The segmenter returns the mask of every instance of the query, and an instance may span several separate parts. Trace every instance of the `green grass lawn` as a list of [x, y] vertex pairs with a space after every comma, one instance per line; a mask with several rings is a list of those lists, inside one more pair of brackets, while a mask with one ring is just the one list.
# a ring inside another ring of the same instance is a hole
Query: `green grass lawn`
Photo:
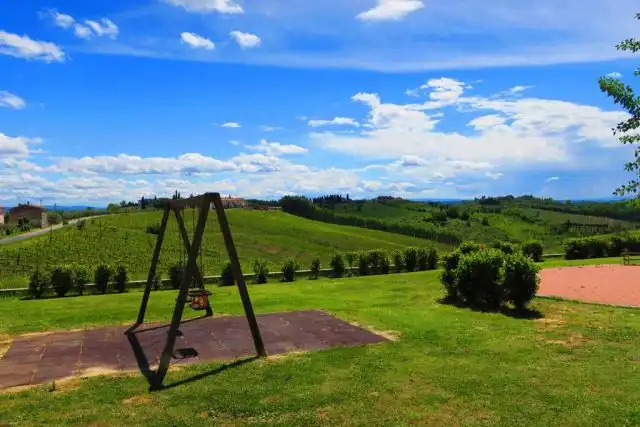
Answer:
[[[68, 263], [83, 264], [93, 269], [102, 262], [126, 265], [131, 279], [145, 279], [149, 267], [156, 237], [144, 231], [148, 225], [160, 223], [161, 212], [140, 213], [124, 214], [89, 220], [85, 229], [80, 231], [73, 227], [67, 227], [42, 236], [0, 247], [0, 288], [24, 287], [31, 272], [39, 265], [43, 267]], [[429, 241], [397, 234], [318, 222], [278, 212], [267, 212], [240, 210], [227, 211], [233, 235], [244, 271], [250, 272], [253, 261], [258, 258], [265, 258], [273, 271], [279, 271], [284, 260], [289, 257], [296, 258], [304, 268], [308, 268], [312, 260], [318, 256], [326, 266], [333, 251], [345, 251], [365, 249], [390, 249], [429, 245]], [[203, 243], [203, 262], [205, 275], [216, 275], [220, 273], [222, 266], [228, 259], [215, 214], [211, 213]], [[169, 266], [181, 259], [181, 246], [175, 219], [171, 218], [161, 256], [159, 271], [166, 279]], [[192, 210], [187, 210], [184, 215], [188, 231], [192, 233], [193, 221]], [[439, 249], [449, 249], [443, 245], [439, 245]]]
[[[542, 319], [517, 319], [501, 314], [477, 312], [437, 303], [442, 293], [437, 271], [418, 273], [318, 281], [301, 280], [292, 284], [272, 284], [249, 287], [256, 313], [306, 309], [321, 309], [380, 331], [393, 331], [401, 337], [396, 342], [351, 349], [335, 349], [301, 355], [254, 361], [208, 375], [221, 366], [216, 363], [196, 365], [168, 374], [168, 384], [203, 373], [203, 379], [149, 394], [146, 381], [140, 374], [87, 379], [51, 390], [47, 385], [26, 392], [0, 395], [0, 425], [41, 425], [55, 421], [55, 425], [148, 425], [152, 426], [239, 425], [443, 425], [628, 426], [640, 424], [640, 312], [636, 310], [537, 298], [532, 306], [544, 314]], [[22, 333], [132, 322], [136, 315], [141, 293], [135, 291], [128, 294], [32, 301], [0, 300], [0, 333], [10, 336]], [[241, 314], [243, 309], [234, 288], [213, 288], [213, 306], [223, 314]], [[147, 320], [169, 320], [175, 296], [173, 291], [152, 293]]]

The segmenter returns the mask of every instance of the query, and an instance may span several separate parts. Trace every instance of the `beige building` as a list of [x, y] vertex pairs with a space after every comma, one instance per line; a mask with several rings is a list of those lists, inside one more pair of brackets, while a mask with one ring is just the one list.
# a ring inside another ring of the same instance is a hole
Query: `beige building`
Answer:
[[0, 225], [3, 225], [4, 223], [4, 213], [5, 215], [4, 207], [0, 206]]
[[9, 222], [12, 224], [18, 224], [21, 219], [28, 219], [29, 223], [33, 226], [47, 227], [48, 223], [46, 209], [41, 206], [26, 204], [21, 204], [9, 211]]
[[[233, 197], [229, 195], [229, 196], [221, 198], [222, 204], [225, 209], [234, 208], [245, 208], [249, 207], [247, 202], [244, 198], [234, 197]], [[212, 204], [210, 209], [214, 209], [213, 204]]]

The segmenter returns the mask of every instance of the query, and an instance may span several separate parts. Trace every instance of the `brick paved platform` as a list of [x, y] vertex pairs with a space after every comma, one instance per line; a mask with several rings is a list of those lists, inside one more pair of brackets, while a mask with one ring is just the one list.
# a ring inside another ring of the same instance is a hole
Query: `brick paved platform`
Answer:
[[[140, 349], [145, 359], [143, 363], [153, 366], [157, 364], [165, 342], [168, 326], [149, 324], [140, 327], [130, 340], [125, 336], [126, 326], [101, 328], [79, 331], [24, 336], [15, 338], [6, 354], [0, 360], [0, 389], [18, 386], [39, 384], [62, 378], [85, 375], [93, 371], [129, 371], [141, 369]], [[383, 337], [345, 322], [328, 314], [318, 311], [301, 311], [257, 316], [268, 355], [281, 354], [296, 351], [308, 351], [340, 346], [355, 346], [386, 341]], [[177, 338], [175, 349], [196, 349], [186, 358], [181, 358], [180, 352], [174, 353], [173, 364], [232, 359], [256, 355], [246, 317], [241, 316], [206, 318], [183, 322], [180, 329], [183, 334]], [[137, 359], [134, 347], [138, 352]]]

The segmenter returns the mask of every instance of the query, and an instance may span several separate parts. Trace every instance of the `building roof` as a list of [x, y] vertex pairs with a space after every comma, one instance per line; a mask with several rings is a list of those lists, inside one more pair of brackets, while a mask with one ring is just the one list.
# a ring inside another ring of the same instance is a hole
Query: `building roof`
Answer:
[[22, 204], [19, 204], [19, 205], [11, 209], [11, 211], [26, 209], [37, 210], [43, 212], [47, 210], [43, 207], [38, 205]]

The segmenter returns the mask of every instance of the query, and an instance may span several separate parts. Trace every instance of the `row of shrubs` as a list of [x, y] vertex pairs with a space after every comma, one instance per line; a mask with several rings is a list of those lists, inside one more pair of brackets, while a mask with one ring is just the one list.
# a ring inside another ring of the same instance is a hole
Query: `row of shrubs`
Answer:
[[492, 310], [498, 310], [511, 303], [518, 309], [524, 309], [537, 293], [539, 282], [538, 274], [540, 267], [536, 265], [533, 257], [511, 250], [507, 246], [500, 248], [486, 248], [482, 246], [470, 243], [465, 243], [456, 250], [443, 257], [444, 270], [441, 275], [441, 281], [446, 291], [446, 301], [460, 303], [471, 307]]
[[[30, 297], [39, 298], [48, 294], [52, 291], [59, 297], [64, 297], [70, 292], [74, 291], [83, 296], [87, 285], [91, 279], [91, 271], [86, 266], [78, 265], [63, 265], [56, 266], [47, 271], [36, 269], [32, 274], [29, 280], [28, 290]], [[93, 276], [93, 281], [95, 285], [96, 292], [103, 294], [107, 293], [111, 287], [119, 293], [125, 293], [128, 280], [128, 273], [126, 267], [120, 265], [115, 269], [108, 265], [102, 264], [95, 269]]]
[[565, 259], [570, 260], [593, 258], [616, 257], [621, 255], [623, 251], [640, 252], [640, 234], [627, 232], [619, 234], [593, 236], [581, 238], [572, 238], [565, 241], [564, 245]]

